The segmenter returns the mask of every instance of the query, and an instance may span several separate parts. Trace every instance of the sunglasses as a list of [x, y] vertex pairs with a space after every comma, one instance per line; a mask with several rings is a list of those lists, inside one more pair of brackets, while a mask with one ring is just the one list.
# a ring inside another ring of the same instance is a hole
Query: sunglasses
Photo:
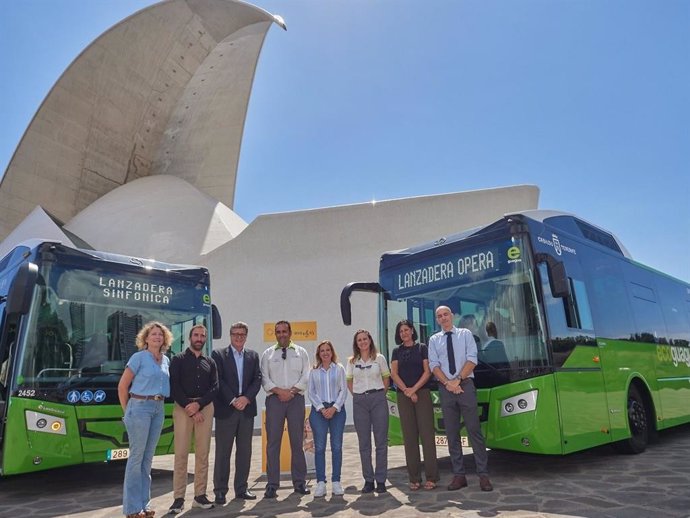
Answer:
[[287, 356], [287, 348], [283, 348], [282, 351], [282, 359], [285, 360]]
[[364, 369], [368, 369], [372, 368], [372, 365], [362, 365], [359, 364], [355, 365], [355, 368], [358, 368], [364, 370]]

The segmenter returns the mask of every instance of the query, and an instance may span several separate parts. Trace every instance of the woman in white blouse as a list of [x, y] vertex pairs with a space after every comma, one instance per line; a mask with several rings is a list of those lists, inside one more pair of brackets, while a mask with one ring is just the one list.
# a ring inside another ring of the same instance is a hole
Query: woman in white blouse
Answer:
[[309, 372], [308, 395], [312, 408], [309, 417], [310, 424], [314, 438], [317, 485], [314, 496], [323, 497], [326, 493], [326, 474], [325, 455], [327, 436], [330, 431], [330, 440], [332, 460], [332, 494], [337, 496], [345, 494], [341, 482], [342, 450], [343, 438], [346, 419], [346, 411], [344, 405], [347, 394], [344, 367], [338, 363], [338, 358], [332, 344], [329, 340], [324, 340], [317, 345], [314, 368]]
[[[372, 493], [375, 489], [377, 493], [386, 493], [387, 468], [388, 410], [386, 395], [390, 379], [390, 371], [384, 356], [378, 353], [370, 333], [360, 328], [353, 337], [353, 356], [348, 359], [346, 370], [347, 387], [353, 395], [353, 419], [358, 438], [363, 475], [365, 481], [361, 493]], [[371, 450], [371, 437], [372, 431], [374, 436], [376, 467], [372, 467]]]

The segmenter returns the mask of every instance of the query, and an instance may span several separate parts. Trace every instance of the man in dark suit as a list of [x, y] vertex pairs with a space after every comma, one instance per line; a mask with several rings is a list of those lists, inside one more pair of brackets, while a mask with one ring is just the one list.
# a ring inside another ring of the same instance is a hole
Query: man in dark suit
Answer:
[[212, 355], [218, 368], [219, 384], [220, 388], [214, 405], [216, 422], [215, 435], [216, 441], [214, 475], [215, 504], [225, 505], [230, 471], [230, 461], [233, 445], [236, 441], [234, 489], [236, 498], [253, 500], [257, 497], [248, 489], [248, 480], [252, 450], [252, 440], [254, 425], [254, 418], [257, 414], [256, 397], [261, 386], [260, 360], [256, 352], [245, 348], [249, 326], [243, 322], [236, 322], [230, 328], [231, 345], [226, 348], [213, 350]]

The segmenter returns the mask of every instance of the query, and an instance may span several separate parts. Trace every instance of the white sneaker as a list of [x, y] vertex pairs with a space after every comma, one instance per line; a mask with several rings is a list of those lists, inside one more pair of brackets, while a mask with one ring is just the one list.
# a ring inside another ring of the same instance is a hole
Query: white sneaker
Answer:
[[323, 481], [319, 481], [317, 484], [314, 494], [314, 497], [319, 498], [319, 497], [323, 497], [325, 496], [327, 491], [326, 487], [326, 483]]
[[332, 485], [333, 485], [332, 494], [335, 495], [339, 496], [344, 495], [344, 490], [342, 486], [340, 481], [334, 481]]

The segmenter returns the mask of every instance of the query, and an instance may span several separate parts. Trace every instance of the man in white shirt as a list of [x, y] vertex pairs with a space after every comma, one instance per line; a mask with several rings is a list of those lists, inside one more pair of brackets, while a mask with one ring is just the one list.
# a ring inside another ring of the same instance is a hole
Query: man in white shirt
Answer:
[[477, 472], [480, 479], [480, 487], [482, 491], [492, 491], [493, 487], [488, 476], [488, 458], [478, 416], [476, 390], [473, 380], [474, 376], [473, 372], [477, 362], [477, 345], [471, 331], [465, 328], [458, 328], [453, 325], [453, 312], [446, 306], [439, 306], [436, 310], [436, 319], [442, 331], [431, 336], [428, 343], [429, 367], [439, 381], [439, 392], [451, 459], [453, 478], [447, 490], [457, 490], [468, 486], [464, 468], [462, 448], [459, 435], [461, 418], [463, 419], [471, 441]]
[[291, 472], [294, 491], [304, 495], [309, 494], [310, 490], [306, 488], [306, 461], [303, 448], [305, 413], [305, 401], [304, 394], [307, 389], [310, 363], [307, 351], [291, 341], [291, 327], [289, 322], [283, 320], [275, 323], [275, 334], [277, 343], [265, 350], [261, 358], [262, 386], [266, 392], [267, 476], [268, 480], [264, 498], [276, 498], [280, 482], [280, 449], [284, 426], [286, 419], [291, 450]]

